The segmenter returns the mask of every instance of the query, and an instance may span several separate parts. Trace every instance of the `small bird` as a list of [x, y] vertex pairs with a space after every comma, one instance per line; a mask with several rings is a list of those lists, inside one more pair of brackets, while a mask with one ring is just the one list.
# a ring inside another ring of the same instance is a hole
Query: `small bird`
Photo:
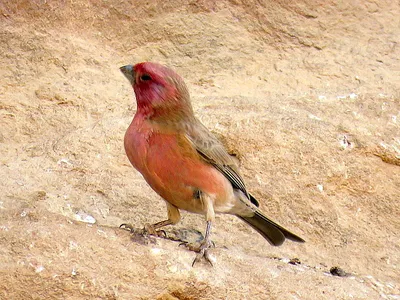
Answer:
[[168, 219], [146, 227], [148, 232], [154, 233], [162, 227], [179, 223], [180, 217], [180, 209], [190, 212], [205, 215], [206, 227], [204, 238], [195, 251], [198, 253], [192, 265], [204, 257], [212, 265], [209, 254], [211, 225], [215, 218], [215, 213], [231, 214], [237, 216], [261, 234], [271, 245], [280, 246], [286, 238], [296, 242], [304, 242], [304, 240], [271, 220], [260, 211], [258, 201], [248, 192], [235, 159], [230, 156], [220, 141], [195, 117], [191, 104], [188, 89], [182, 78], [170, 68], [151, 62], [143, 62], [135, 65], [127, 65], [119, 68], [133, 87], [137, 103], [137, 111], [124, 137], [124, 147], [131, 164], [141, 173], [147, 182], [166, 202]]

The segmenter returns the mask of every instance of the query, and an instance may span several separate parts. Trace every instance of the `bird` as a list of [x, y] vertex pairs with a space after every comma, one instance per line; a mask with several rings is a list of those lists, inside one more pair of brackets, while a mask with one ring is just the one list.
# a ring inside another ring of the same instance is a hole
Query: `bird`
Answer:
[[164, 226], [177, 224], [181, 219], [180, 210], [205, 215], [206, 225], [204, 238], [195, 250], [197, 254], [192, 265], [204, 258], [212, 265], [209, 251], [213, 244], [210, 239], [211, 229], [217, 213], [235, 215], [253, 228], [273, 246], [280, 246], [286, 239], [303, 244], [303, 239], [270, 219], [259, 209], [259, 203], [248, 191], [237, 162], [227, 151], [223, 145], [195, 116], [192, 106], [188, 89], [183, 79], [172, 68], [153, 62], [142, 62], [137, 64], [121, 66], [120, 70], [133, 87], [137, 105], [136, 113], [124, 136], [124, 148], [130, 162], [142, 175], [151, 188], [165, 200], [168, 215], [167, 219], [145, 227], [149, 233], [157, 233]]

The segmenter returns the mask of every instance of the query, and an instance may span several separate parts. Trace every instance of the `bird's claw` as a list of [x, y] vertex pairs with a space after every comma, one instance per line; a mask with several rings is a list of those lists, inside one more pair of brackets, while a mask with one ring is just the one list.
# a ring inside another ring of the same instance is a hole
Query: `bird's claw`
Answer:
[[209, 253], [209, 249], [208, 248], [204, 248], [203, 250], [202, 248], [196, 256], [192, 263], [192, 267], [194, 267], [195, 264], [203, 258], [212, 266], [213, 266], [213, 262], [212, 261]]
[[213, 266], [213, 263], [210, 255], [209, 250], [211, 247], [215, 247], [215, 245], [211, 240], [211, 242], [207, 240], [203, 240], [200, 245], [196, 252], [198, 252], [195, 258], [192, 263], [192, 267], [203, 258], [212, 266]]
[[150, 235], [159, 237], [166, 238], [167, 236], [166, 232], [163, 230], [156, 230], [153, 225], [149, 224], [145, 224], [143, 230], [143, 235]]
[[178, 245], [180, 246], [184, 245], [186, 247], [191, 251], [197, 252], [197, 254], [195, 258], [192, 263], [192, 267], [198, 262], [204, 258], [212, 267], [213, 263], [210, 254], [209, 249], [215, 246], [214, 242], [210, 241], [206, 241], [204, 240], [200, 243], [196, 242], [196, 243], [183, 242]]
[[119, 228], [127, 230], [133, 233], [135, 230], [135, 229], [132, 225], [127, 223], [124, 223], [120, 225]]

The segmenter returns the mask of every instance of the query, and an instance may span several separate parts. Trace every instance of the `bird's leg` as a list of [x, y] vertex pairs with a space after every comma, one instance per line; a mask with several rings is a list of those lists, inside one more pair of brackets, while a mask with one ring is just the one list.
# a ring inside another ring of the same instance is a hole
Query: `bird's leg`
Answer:
[[199, 247], [194, 251], [198, 252], [198, 253], [192, 263], [192, 266], [203, 258], [213, 266], [212, 260], [210, 258], [209, 254], [209, 250], [213, 245], [209, 238], [211, 231], [211, 221], [207, 221], [205, 236]]
[[[180, 215], [178, 208], [167, 202], [166, 201], [168, 214], [168, 219], [163, 221], [158, 222], [154, 224], [145, 224], [143, 230], [142, 229], [142, 234], [152, 235], [165, 237], [166, 235], [164, 231], [162, 230], [157, 231], [157, 229], [161, 228], [165, 226], [177, 224], [181, 218]], [[121, 223], [120, 228], [126, 228], [130, 230], [131, 232], [135, 232], [135, 228], [130, 224], [122, 224]]]
[[207, 261], [213, 266], [212, 262], [209, 255], [209, 250], [214, 244], [210, 241], [211, 225], [215, 218], [215, 214], [213, 205], [214, 201], [210, 196], [205, 193], [200, 193], [200, 200], [206, 213], [206, 219], [207, 223], [206, 227], [205, 236], [198, 248], [191, 248], [198, 253], [192, 264], [192, 266], [203, 258]]

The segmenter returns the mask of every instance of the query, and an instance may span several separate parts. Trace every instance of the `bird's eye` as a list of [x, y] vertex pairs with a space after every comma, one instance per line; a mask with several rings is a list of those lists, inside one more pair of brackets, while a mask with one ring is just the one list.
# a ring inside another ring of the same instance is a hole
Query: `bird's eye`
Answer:
[[146, 74], [144, 74], [140, 76], [140, 80], [143, 81], [148, 81], [152, 79], [150, 75]]

